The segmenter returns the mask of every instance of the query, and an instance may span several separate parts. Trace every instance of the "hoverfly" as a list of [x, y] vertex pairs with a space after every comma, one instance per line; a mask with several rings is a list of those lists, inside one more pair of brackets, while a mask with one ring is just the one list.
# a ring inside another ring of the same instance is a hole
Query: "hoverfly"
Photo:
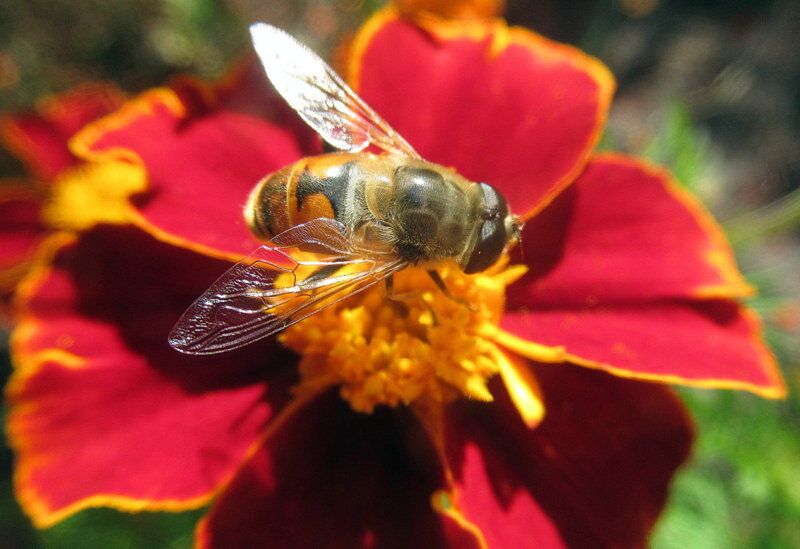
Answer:
[[[412, 147], [343, 82], [323, 60], [284, 31], [262, 22], [250, 27], [255, 49], [270, 81], [292, 108], [326, 141], [341, 152], [305, 158], [262, 179], [252, 191], [243, 212], [253, 234], [268, 242], [227, 271], [182, 315], [169, 336], [169, 344], [181, 353], [210, 354], [234, 349], [273, 334], [354, 293], [385, 280], [389, 295], [392, 291], [392, 276], [410, 265], [425, 268], [441, 290], [450, 295], [435, 267], [452, 261], [466, 274], [481, 272], [495, 263], [508, 247], [518, 241], [521, 226], [518, 218], [510, 214], [504, 197], [489, 184], [470, 182], [451, 169], [423, 160]], [[362, 152], [371, 144], [384, 151], [380, 154]], [[298, 280], [297, 273], [310, 270], [310, 274]], [[313, 260], [301, 252], [314, 252]]]

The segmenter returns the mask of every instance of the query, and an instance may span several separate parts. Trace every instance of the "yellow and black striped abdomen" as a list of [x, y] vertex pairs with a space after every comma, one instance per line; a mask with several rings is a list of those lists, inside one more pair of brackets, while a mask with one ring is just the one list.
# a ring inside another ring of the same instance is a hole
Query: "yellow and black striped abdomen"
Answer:
[[350, 184], [354, 164], [360, 155], [349, 153], [333, 153], [303, 159], [264, 178], [251, 193], [245, 208], [245, 216], [249, 227], [256, 236], [266, 240], [292, 227], [320, 217], [327, 217], [342, 221], [345, 207], [344, 201]]

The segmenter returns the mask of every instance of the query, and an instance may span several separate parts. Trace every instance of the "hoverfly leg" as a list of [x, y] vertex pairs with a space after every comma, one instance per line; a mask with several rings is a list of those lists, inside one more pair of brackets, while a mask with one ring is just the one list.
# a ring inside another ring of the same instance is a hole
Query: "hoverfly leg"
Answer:
[[333, 264], [325, 265], [316, 270], [300, 282], [300, 285], [308, 285], [309, 283], [321, 280], [331, 276], [341, 269], [343, 265], [339, 263], [335, 263]]
[[396, 294], [394, 290], [394, 280], [393, 275], [385, 278], [385, 292], [388, 299], [399, 302], [407, 301], [419, 298], [422, 292], [418, 291], [407, 292], [400, 294]]
[[463, 298], [452, 294], [449, 289], [436, 270], [427, 270], [430, 277], [443, 294], [450, 299], [467, 307], [471, 312], [477, 312], [478, 308], [474, 305]]
[[299, 295], [310, 297], [314, 294], [315, 288], [326, 279], [332, 276], [342, 268], [342, 264], [335, 264], [324, 265], [320, 267], [303, 279], [298, 282], [296, 272], [292, 272], [294, 279], [294, 285], [300, 290]]
[[394, 283], [393, 276], [390, 276], [385, 279], [385, 289], [386, 297], [398, 306], [401, 306], [406, 310], [403, 312], [408, 313], [408, 308], [405, 302], [414, 299], [420, 299], [430, 311], [432, 315], [434, 325], [438, 325], [438, 318], [435, 308], [426, 300], [422, 298], [422, 292], [418, 291], [407, 292], [400, 294], [396, 294], [394, 291]]
[[[291, 287], [296, 287], [298, 290], [298, 295], [312, 296], [314, 287], [321, 281], [333, 275], [342, 268], [342, 264], [331, 264], [322, 266], [303, 279], [298, 282], [296, 268], [290, 271], [293, 279]], [[256, 291], [252, 293], [253, 297], [259, 298], [266, 309], [275, 304], [270, 302], [269, 298], [274, 297], [268, 293]]]

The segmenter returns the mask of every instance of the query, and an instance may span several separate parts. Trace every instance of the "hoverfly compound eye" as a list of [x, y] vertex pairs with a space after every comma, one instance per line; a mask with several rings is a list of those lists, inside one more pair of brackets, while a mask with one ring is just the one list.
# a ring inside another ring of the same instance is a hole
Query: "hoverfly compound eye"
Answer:
[[516, 226], [516, 222], [509, 214], [506, 201], [499, 192], [486, 183], [478, 183], [483, 196], [484, 208], [482, 213], [483, 223], [480, 225], [474, 247], [463, 269], [466, 274], [474, 274], [485, 270], [497, 261], [514, 235], [509, 234], [509, 230]]

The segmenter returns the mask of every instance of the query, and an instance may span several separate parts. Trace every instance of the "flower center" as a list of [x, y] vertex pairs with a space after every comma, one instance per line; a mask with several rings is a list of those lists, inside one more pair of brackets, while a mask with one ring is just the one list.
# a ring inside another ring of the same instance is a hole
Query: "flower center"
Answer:
[[524, 273], [524, 267], [498, 268], [476, 275], [465, 275], [453, 265], [439, 268], [439, 273], [455, 299], [438, 289], [424, 270], [410, 268], [394, 275], [394, 298], [387, 297], [384, 287], [379, 284], [334, 305], [285, 330], [280, 337], [284, 344], [302, 355], [300, 366], [302, 381], [296, 390], [317, 389], [335, 384], [340, 385], [340, 393], [356, 411], [371, 412], [376, 405], [410, 404], [419, 399], [447, 402], [460, 395], [482, 400], [492, 400], [486, 381], [500, 371], [495, 344], [481, 335], [486, 325], [497, 326], [505, 303], [505, 287]]

